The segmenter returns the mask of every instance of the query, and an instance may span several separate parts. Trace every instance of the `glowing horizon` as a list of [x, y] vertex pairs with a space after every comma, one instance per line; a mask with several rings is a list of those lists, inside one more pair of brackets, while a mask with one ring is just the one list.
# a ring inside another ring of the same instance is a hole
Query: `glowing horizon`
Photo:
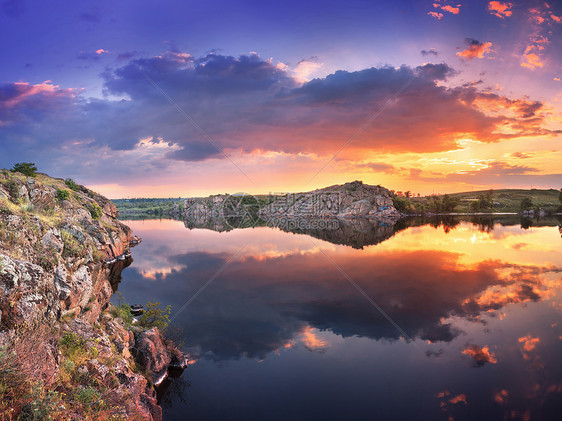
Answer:
[[[254, 194], [307, 191], [356, 180], [397, 190], [426, 194], [507, 188], [562, 188], [562, 65], [562, 52], [556, 48], [562, 34], [562, 7], [555, 3], [484, 1], [466, 3], [436, 2], [413, 6], [408, 2], [356, 2], [343, 8], [314, 0], [298, 6], [301, 18], [290, 12], [291, 6], [268, 5], [258, 10], [248, 0], [235, 5], [220, 0], [197, 6], [164, 1], [160, 6], [126, 0], [116, 5], [101, 1], [98, 9], [58, 2], [30, 7], [22, 0], [4, 2], [0, 12], [0, 35], [17, 41], [0, 46], [2, 56], [8, 58], [0, 70], [0, 167], [9, 168], [17, 162], [35, 162], [40, 170], [56, 177], [69, 177], [111, 198], [208, 196], [212, 194], [243, 192]], [[58, 31], [44, 35], [45, 15]], [[192, 16], [188, 28], [175, 16]]]

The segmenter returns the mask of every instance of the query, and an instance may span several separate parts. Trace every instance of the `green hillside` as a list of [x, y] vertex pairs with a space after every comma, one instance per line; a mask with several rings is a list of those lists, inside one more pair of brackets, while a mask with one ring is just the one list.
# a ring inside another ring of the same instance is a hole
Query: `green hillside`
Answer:
[[449, 200], [455, 203], [454, 209], [441, 209], [441, 212], [469, 213], [482, 212], [519, 212], [521, 209], [522, 201], [527, 200], [526, 208], [531, 209], [542, 209], [549, 213], [561, 212], [560, 190], [552, 189], [545, 190], [533, 189], [528, 190], [518, 189], [500, 189], [496, 190], [475, 191], [422, 197], [412, 197], [408, 199], [415, 210], [426, 212], [438, 211], [434, 205], [439, 199], [442, 202], [445, 196], [448, 196]]

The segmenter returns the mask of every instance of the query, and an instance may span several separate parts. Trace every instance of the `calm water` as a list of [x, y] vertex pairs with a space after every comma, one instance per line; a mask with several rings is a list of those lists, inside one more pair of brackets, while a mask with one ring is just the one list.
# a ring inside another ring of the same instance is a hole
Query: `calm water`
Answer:
[[562, 239], [558, 226], [522, 228], [518, 225], [460, 223], [454, 227], [423, 225], [396, 230], [385, 226], [369, 234], [369, 226], [345, 232], [350, 241], [316, 232], [312, 236], [263, 227], [222, 232], [186, 228], [182, 222], [164, 221], [124, 221], [144, 240], [133, 252], [134, 264], [124, 272], [119, 289], [128, 303], [160, 302], [173, 306], [174, 324], [183, 329], [186, 349], [194, 359], [179, 381], [173, 383], [162, 401], [165, 419], [222, 420], [434, 420], [520, 420], [558, 419], [562, 411]]

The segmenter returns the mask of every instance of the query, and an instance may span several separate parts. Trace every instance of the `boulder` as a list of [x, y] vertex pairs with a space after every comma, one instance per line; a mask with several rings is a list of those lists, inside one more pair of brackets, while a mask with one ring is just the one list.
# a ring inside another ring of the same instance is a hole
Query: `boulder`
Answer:
[[134, 355], [138, 364], [142, 366], [148, 372], [153, 384], [157, 386], [167, 377], [167, 371], [172, 359], [172, 358], [158, 329], [153, 328], [142, 332], [136, 337], [134, 349]]

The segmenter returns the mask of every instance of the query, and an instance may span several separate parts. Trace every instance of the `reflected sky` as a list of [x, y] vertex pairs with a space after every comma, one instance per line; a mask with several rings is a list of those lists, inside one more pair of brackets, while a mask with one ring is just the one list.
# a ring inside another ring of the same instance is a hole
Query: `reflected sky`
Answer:
[[[562, 350], [561, 238], [558, 227], [493, 226], [486, 229], [465, 221], [453, 227], [422, 225], [401, 230], [382, 243], [358, 249], [330, 243], [316, 238], [263, 227], [219, 233], [200, 229], [187, 230], [180, 221], [126, 221], [144, 241], [133, 250], [134, 264], [124, 272], [119, 289], [128, 303], [160, 302], [171, 305], [175, 325], [182, 329], [186, 348], [196, 362], [185, 371], [184, 381], [163, 401], [165, 413], [170, 419], [184, 419], [187, 413], [194, 419], [372, 419], [379, 417], [398, 419], [552, 419], [562, 408], [562, 364], [558, 356]], [[178, 310], [200, 290], [200, 294], [179, 314]], [[375, 306], [361, 294], [352, 282], [374, 301]], [[379, 312], [379, 308], [391, 318], [395, 326]]]

